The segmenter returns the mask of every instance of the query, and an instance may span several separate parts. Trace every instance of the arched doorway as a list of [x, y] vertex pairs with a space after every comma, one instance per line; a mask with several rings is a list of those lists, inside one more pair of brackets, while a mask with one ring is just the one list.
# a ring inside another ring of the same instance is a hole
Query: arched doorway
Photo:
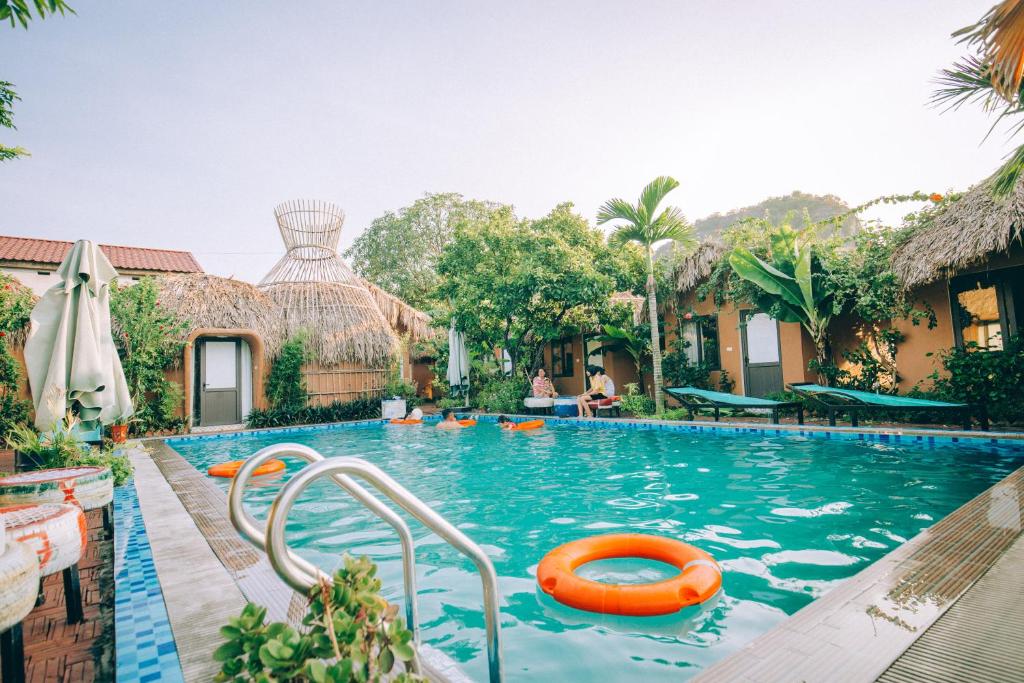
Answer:
[[197, 331], [186, 354], [189, 420], [192, 427], [220, 427], [241, 425], [252, 408], [262, 403], [257, 397], [261, 395], [259, 359], [262, 353], [262, 344], [250, 334], [225, 331]]

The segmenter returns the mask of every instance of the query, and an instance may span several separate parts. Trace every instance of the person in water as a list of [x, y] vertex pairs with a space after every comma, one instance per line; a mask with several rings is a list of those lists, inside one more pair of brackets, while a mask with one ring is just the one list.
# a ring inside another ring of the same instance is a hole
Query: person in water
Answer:
[[436, 426], [437, 429], [452, 430], [462, 429], [464, 427], [456, 419], [455, 413], [452, 409], [448, 408], [443, 410], [442, 411], [442, 419]]
[[558, 398], [558, 393], [553, 386], [550, 379], [547, 376], [544, 368], [539, 368], [536, 375], [532, 381], [532, 393], [534, 398]]
[[614, 383], [601, 367], [594, 365], [588, 365], [587, 372], [590, 377], [590, 389], [576, 398], [580, 415], [584, 417], [593, 417], [593, 414], [588, 404], [589, 401], [598, 401], [615, 395], [615, 387]]
[[500, 415], [497, 419], [498, 427], [504, 430], [511, 430], [515, 429], [515, 423], [506, 415]]
[[423, 416], [423, 412], [419, 407], [415, 408], [407, 415], [405, 419], [416, 420], [422, 420]]

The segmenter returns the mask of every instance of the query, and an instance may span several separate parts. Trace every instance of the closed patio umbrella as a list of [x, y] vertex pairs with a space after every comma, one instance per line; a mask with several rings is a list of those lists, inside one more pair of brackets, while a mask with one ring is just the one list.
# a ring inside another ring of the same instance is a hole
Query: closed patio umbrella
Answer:
[[454, 322], [449, 331], [449, 360], [447, 377], [453, 396], [468, 389], [470, 367], [465, 343], [464, 334], [455, 329]]
[[117, 277], [117, 273], [101, 250], [89, 240], [79, 240], [74, 244], [57, 271], [59, 282], [46, 291], [32, 312], [30, 330], [25, 347], [25, 359], [36, 416], [35, 425], [42, 432], [52, 429], [71, 408], [79, 418], [84, 432], [132, 415], [133, 406], [121, 364], [111, 334], [109, 285]]

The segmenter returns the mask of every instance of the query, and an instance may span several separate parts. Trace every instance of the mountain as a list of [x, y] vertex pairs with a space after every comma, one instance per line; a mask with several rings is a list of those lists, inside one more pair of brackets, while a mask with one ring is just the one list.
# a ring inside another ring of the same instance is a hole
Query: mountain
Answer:
[[[847, 203], [833, 195], [820, 196], [794, 191], [792, 194], [780, 197], [771, 197], [755, 205], [733, 210], [723, 214], [716, 213], [696, 221], [693, 226], [699, 239], [717, 233], [746, 218], [756, 218], [768, 216], [772, 222], [777, 223], [785, 219], [787, 215], [792, 212], [793, 227], [798, 228], [802, 225], [802, 215], [804, 208], [808, 210], [812, 221], [818, 221], [845, 213], [850, 209]], [[861, 225], [854, 215], [845, 220], [841, 231], [845, 236], [856, 232]]]

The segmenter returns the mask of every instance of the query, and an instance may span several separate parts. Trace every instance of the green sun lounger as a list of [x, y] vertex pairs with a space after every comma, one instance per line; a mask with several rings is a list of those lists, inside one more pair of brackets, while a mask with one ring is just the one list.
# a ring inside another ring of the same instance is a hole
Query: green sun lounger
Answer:
[[799, 401], [785, 402], [688, 387], [669, 387], [662, 390], [685, 407], [691, 420], [702, 409], [711, 409], [714, 413], [714, 418], [716, 422], [720, 420], [720, 411], [724, 408], [770, 410], [772, 424], [778, 424], [780, 411], [784, 408], [794, 408], [797, 412], [799, 424], [803, 424], [803, 404]]
[[830, 426], [836, 426], [836, 414], [849, 412], [852, 427], [857, 427], [859, 414], [866, 412], [891, 411], [901, 411], [956, 414], [959, 418], [964, 430], [970, 430], [972, 414], [977, 411], [979, 422], [984, 430], [988, 430], [988, 422], [984, 409], [976, 411], [968, 404], [936, 401], [833, 387], [828, 387], [812, 383], [792, 383], [788, 386], [795, 392], [818, 404], [827, 411]]

